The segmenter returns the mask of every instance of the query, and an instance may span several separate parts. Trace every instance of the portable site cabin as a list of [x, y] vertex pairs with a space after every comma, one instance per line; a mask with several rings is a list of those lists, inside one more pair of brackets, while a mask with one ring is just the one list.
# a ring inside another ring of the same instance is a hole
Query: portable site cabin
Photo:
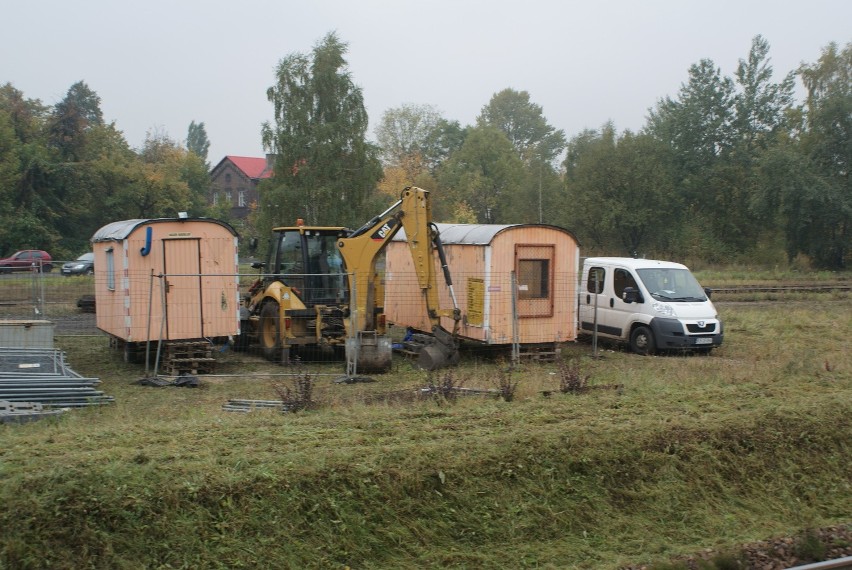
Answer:
[[[579, 263], [579, 245], [574, 235], [563, 228], [541, 224], [437, 224], [462, 316], [460, 331], [462, 339], [493, 345], [540, 345], [570, 341], [576, 339], [576, 292]], [[421, 297], [405, 235], [402, 230], [387, 247], [385, 272], [385, 311], [387, 320], [395, 325], [422, 331], [430, 331], [425, 305]], [[452, 308], [451, 296], [439, 272], [438, 280], [441, 308]], [[441, 325], [452, 331], [452, 320], [444, 317]]]
[[95, 256], [95, 294], [97, 326], [121, 344], [163, 340], [168, 341], [224, 337], [239, 334], [238, 236], [235, 230], [225, 222], [202, 218], [162, 218], [158, 219], [135, 219], [113, 222], [99, 229], [91, 239]]

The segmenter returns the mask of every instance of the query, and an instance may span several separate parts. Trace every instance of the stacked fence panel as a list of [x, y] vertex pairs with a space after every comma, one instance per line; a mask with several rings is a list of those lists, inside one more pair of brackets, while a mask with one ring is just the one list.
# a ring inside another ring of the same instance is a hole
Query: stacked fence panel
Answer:
[[66, 364], [64, 352], [54, 349], [33, 349], [0, 347], [0, 400], [8, 402], [21, 402], [38, 403], [47, 407], [79, 407], [111, 403], [114, 399], [95, 388], [101, 381], [97, 378], [86, 378], [75, 372]]

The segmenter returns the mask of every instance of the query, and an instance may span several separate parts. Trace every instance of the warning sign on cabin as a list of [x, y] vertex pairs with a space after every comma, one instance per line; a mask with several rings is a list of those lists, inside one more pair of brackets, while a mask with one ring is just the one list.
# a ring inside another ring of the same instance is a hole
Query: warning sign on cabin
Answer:
[[468, 278], [467, 283], [467, 324], [474, 326], [483, 326], [484, 322], [484, 316], [485, 284], [483, 279], [477, 278]]

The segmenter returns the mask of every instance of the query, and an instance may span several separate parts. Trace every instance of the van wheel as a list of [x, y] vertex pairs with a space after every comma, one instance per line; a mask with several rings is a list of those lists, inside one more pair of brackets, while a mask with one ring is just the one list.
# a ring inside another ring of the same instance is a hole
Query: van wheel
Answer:
[[630, 347], [633, 352], [640, 355], [649, 355], [655, 352], [655, 345], [652, 331], [647, 326], [637, 326], [632, 332], [630, 338]]
[[277, 362], [281, 357], [280, 326], [279, 311], [276, 303], [272, 302], [267, 302], [262, 308], [260, 315], [259, 330], [258, 334], [260, 347], [264, 357], [270, 361]]

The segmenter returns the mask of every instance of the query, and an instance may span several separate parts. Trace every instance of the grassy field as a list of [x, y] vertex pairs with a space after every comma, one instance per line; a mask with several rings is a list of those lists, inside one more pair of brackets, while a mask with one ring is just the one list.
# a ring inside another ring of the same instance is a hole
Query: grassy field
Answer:
[[[618, 568], [633, 564], [662, 565], [674, 557], [707, 549], [730, 550], [746, 542], [852, 521], [852, 298], [816, 296], [787, 303], [722, 303], [720, 310], [726, 326], [726, 345], [709, 356], [639, 356], [608, 348], [595, 360], [587, 344], [564, 346], [564, 363], [527, 364], [512, 373], [494, 359], [466, 356], [460, 368], [429, 377], [403, 360], [373, 384], [334, 384], [341, 365], [313, 365], [293, 377], [253, 356], [221, 352], [216, 376], [204, 377], [200, 389], [138, 386], [145, 368], [123, 363], [102, 337], [58, 337], [75, 371], [102, 379], [101, 389], [115, 397], [114, 405], [73, 411], [55, 420], [0, 426], [0, 568]], [[315, 409], [287, 414], [264, 409], [242, 414], [221, 410], [230, 398], [279, 399], [282, 387], [307, 376], [313, 381]], [[430, 383], [496, 389], [501, 381], [518, 383], [512, 402], [486, 395], [451, 398], [417, 397], [418, 389]], [[594, 388], [575, 395], [558, 390], [571, 366]]]

